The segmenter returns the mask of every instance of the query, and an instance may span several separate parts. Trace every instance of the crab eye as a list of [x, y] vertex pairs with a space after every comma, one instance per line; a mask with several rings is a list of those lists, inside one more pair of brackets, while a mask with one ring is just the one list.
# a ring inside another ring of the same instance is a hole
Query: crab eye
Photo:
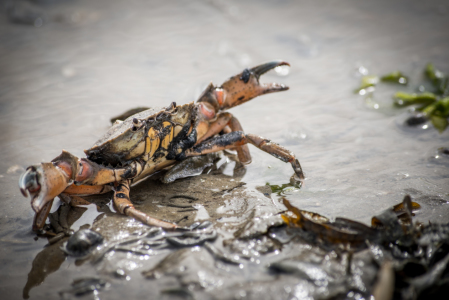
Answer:
[[214, 118], [215, 116], [215, 111], [209, 108], [205, 104], [201, 103], [199, 106], [201, 112], [206, 118], [206, 119], [210, 120]]

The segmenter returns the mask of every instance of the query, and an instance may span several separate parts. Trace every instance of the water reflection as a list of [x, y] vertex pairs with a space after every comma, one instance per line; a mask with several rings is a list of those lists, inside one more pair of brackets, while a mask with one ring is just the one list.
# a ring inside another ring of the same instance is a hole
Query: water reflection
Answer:
[[[59, 240], [50, 245], [49, 243], [42, 251], [37, 254], [32, 263], [32, 267], [28, 275], [28, 279], [23, 289], [23, 298], [28, 300], [31, 289], [42, 284], [47, 276], [59, 270], [59, 269], [66, 259], [66, 255], [60, 248], [65, 239], [59, 239]], [[52, 224], [54, 229], [54, 233], [50, 235], [50, 239], [60, 231], [58, 230], [63, 230], [62, 226], [66, 229], [69, 229], [82, 215], [88, 209], [79, 207], [72, 207], [65, 205], [61, 205], [56, 211], [51, 214]], [[57, 222], [61, 221], [62, 225]]]
[[23, 288], [23, 298], [27, 300], [30, 296], [30, 290], [33, 288], [42, 284], [47, 276], [55, 272], [59, 269], [66, 259], [65, 253], [60, 250], [59, 247], [62, 244], [60, 243], [44, 248], [41, 252], [37, 254], [32, 263], [32, 268], [28, 274], [28, 278], [26, 284]]

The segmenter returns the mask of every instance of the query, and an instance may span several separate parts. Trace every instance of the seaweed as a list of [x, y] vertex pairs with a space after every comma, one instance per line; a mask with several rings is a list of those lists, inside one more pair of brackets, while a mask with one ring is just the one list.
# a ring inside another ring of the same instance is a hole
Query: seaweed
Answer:
[[282, 196], [285, 195], [286, 192], [290, 192], [295, 191], [301, 188], [301, 182], [292, 182], [284, 184], [278, 185], [271, 184], [267, 182], [266, 185], [267, 187], [268, 185], [271, 189], [272, 193], [276, 193], [278, 196]]
[[375, 87], [377, 85], [379, 81], [379, 77], [375, 75], [366, 75], [361, 78], [361, 82], [360, 86], [356, 89], [353, 91], [356, 93], [364, 94], [364, 91], [369, 88], [371, 87]]
[[[334, 251], [342, 255], [351, 255], [356, 252], [367, 250], [379, 268], [376, 282], [371, 288], [371, 293], [377, 296], [381, 294], [390, 299], [429, 299], [448, 291], [449, 284], [449, 224], [421, 224], [412, 220], [413, 211], [421, 208], [419, 204], [411, 201], [411, 197], [407, 195], [401, 203], [372, 218], [371, 226], [343, 218], [336, 218], [333, 222], [323, 216], [296, 208], [284, 197], [283, 201], [288, 210], [281, 216], [290, 231], [292, 231], [308, 242], [317, 245], [327, 251]], [[270, 267], [278, 272], [291, 272], [293, 271], [277, 262]], [[295, 272], [301, 271], [293, 264]]]
[[[400, 91], [393, 94], [393, 103], [395, 107], [399, 107], [416, 106], [417, 113], [406, 120], [406, 124], [410, 126], [416, 126], [424, 123], [430, 120], [433, 126], [441, 133], [449, 126], [449, 76], [436, 68], [432, 63], [428, 63], [424, 70], [425, 79], [432, 85], [434, 91], [424, 91], [423, 85], [420, 85], [420, 93], [408, 93]], [[404, 75], [399, 71], [395, 71], [380, 77], [372, 75], [362, 77], [360, 86], [355, 92], [363, 94], [361, 91], [370, 87], [374, 88], [379, 82], [383, 82], [394, 83], [403, 85], [407, 85], [409, 81], [408, 77]]]
[[407, 85], [409, 81], [409, 78], [406, 76], [402, 74], [403, 73], [399, 71], [395, 71], [388, 74], [382, 76], [380, 79], [382, 82], [386, 82], [404, 85]]

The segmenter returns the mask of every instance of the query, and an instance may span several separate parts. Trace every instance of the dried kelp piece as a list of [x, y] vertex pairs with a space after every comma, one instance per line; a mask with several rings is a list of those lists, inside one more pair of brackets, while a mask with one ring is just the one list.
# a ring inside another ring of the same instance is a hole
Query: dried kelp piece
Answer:
[[[421, 224], [412, 221], [413, 211], [420, 208], [419, 204], [412, 202], [411, 197], [407, 195], [401, 203], [372, 218], [372, 227], [368, 227], [363, 224], [346, 219], [338, 218], [332, 222], [322, 216], [295, 208], [285, 199], [284, 203], [288, 209], [287, 213], [282, 216], [291, 229], [301, 229], [295, 231], [303, 238], [310, 242], [315, 243], [319, 240], [318, 246], [327, 250], [339, 252], [348, 249], [352, 251], [368, 246], [371, 257], [381, 269], [378, 274], [378, 280], [376, 285], [372, 287], [372, 291], [376, 296], [401, 299], [434, 299], [438, 294], [449, 292], [449, 224]], [[295, 262], [285, 260], [271, 265], [271, 269], [284, 273], [298, 275], [302, 278], [313, 281], [304, 271], [312, 272], [312, 268], [301, 261]], [[362, 232], [365, 237], [364, 246], [361, 240]], [[395, 283], [390, 282], [394, 278]]]
[[413, 211], [422, 207], [416, 202], [412, 202], [410, 196], [406, 195], [402, 203], [396, 205], [389, 209], [388, 209], [381, 214], [376, 216], [371, 219], [371, 227], [379, 229], [391, 230], [396, 231], [400, 229], [406, 230], [406, 227], [410, 226], [412, 222]]
[[342, 218], [338, 218], [335, 222], [330, 222], [330, 220], [318, 214], [298, 209], [290, 204], [290, 202], [285, 198], [283, 198], [283, 203], [292, 214], [283, 214], [282, 218], [290, 227], [299, 228], [310, 234], [309, 238], [311, 238], [318, 241], [337, 246], [346, 250], [353, 249], [362, 249], [366, 247], [366, 240], [374, 241], [378, 241], [380, 237], [378, 231], [361, 223]]
[[393, 241], [402, 245], [413, 241], [407, 237], [414, 234], [415, 228], [412, 220], [413, 212], [421, 207], [419, 204], [411, 201], [411, 197], [407, 194], [404, 198], [403, 202], [383, 212], [383, 213], [372, 218], [372, 228], [377, 229], [382, 231], [382, 239], [386, 242], [391, 242]]
[[379, 215], [372, 218], [372, 227], [366, 226], [365, 224], [343, 218], [336, 218], [333, 223], [325, 217], [315, 213], [301, 210], [291, 205], [287, 199], [283, 197], [283, 203], [288, 208], [288, 213], [281, 215], [284, 222], [291, 227], [302, 229], [308, 236], [308, 239], [310, 239], [339, 247], [346, 250], [352, 249], [356, 251], [367, 247], [367, 240], [371, 243], [381, 243], [400, 240], [405, 236], [412, 233], [414, 229], [412, 221], [412, 210], [421, 208], [418, 203], [412, 202], [410, 196], [404, 196], [403, 202], [386, 211]]

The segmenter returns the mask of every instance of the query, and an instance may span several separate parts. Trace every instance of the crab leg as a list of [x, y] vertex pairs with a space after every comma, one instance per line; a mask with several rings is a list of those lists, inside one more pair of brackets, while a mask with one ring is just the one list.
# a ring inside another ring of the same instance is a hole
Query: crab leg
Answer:
[[231, 113], [227, 112], [223, 112], [218, 114], [217, 115], [217, 119], [213, 122], [210, 123], [207, 131], [200, 139], [199, 137], [197, 141], [195, 145], [199, 144], [205, 140], [221, 132], [229, 123], [232, 117], [233, 117]]
[[102, 194], [108, 192], [112, 190], [112, 187], [109, 185], [69, 185], [63, 192], [63, 193], [73, 195], [85, 195]]
[[139, 210], [135, 209], [129, 198], [129, 184], [128, 179], [119, 183], [115, 183], [115, 191], [113, 201], [115, 208], [122, 214], [127, 215], [147, 225], [152, 226], [156, 226], [161, 227], [167, 229], [176, 229], [177, 225], [154, 218], [147, 215]]
[[[252, 160], [248, 145], [246, 144], [236, 148], [237, 153], [239, 160], [242, 164], [250, 164]], [[232, 131], [238, 131], [243, 132], [243, 129], [238, 119], [233, 116], [231, 120], [230, 121], [229, 126]]]
[[219, 151], [227, 149], [230, 149], [250, 143], [267, 153], [285, 162], [290, 162], [296, 174], [302, 181], [305, 177], [299, 162], [293, 153], [281, 146], [259, 136], [251, 134], [245, 134], [241, 131], [236, 131], [230, 133], [215, 137], [204, 142], [186, 151], [186, 157], [200, 155]]
[[46, 203], [40, 211], [36, 213], [33, 222], [33, 226], [32, 230], [34, 231], [38, 231], [44, 227], [45, 223], [51, 209], [54, 199], [52, 199]]
[[[196, 142], [196, 145], [200, 144], [200, 143], [209, 138], [219, 133], [223, 130], [229, 125], [230, 132], [237, 131], [244, 131], [239, 121], [230, 113], [226, 112], [222, 112], [217, 115], [216, 121], [210, 123], [208, 131]], [[246, 145], [239, 146], [235, 149], [237, 152], [239, 160], [242, 164], [247, 164], [251, 163], [251, 157], [248, 146]]]

